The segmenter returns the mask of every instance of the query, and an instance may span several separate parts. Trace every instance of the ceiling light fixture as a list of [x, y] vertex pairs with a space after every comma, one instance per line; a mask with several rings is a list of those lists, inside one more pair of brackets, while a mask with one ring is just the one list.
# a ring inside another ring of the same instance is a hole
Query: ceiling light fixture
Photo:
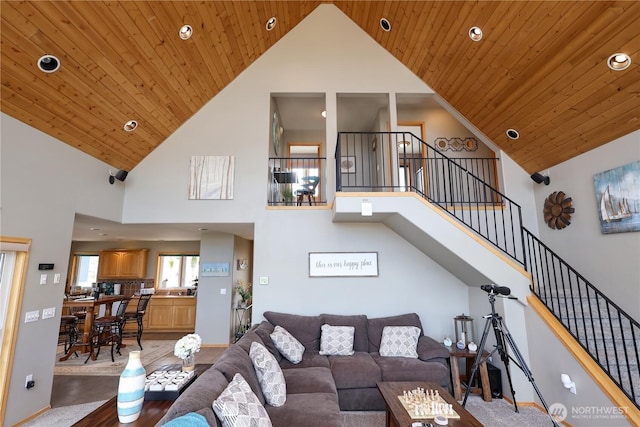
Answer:
[[621, 71], [626, 69], [630, 66], [631, 62], [630, 56], [624, 53], [616, 53], [608, 57], [607, 64], [611, 70], [617, 71]]
[[275, 27], [277, 23], [277, 18], [275, 17], [270, 17], [266, 23], [266, 30], [268, 31], [272, 31]]
[[124, 130], [128, 132], [132, 132], [133, 131], [137, 128], [138, 124], [136, 120], [128, 120], [124, 125]]
[[519, 138], [519, 132], [514, 129], [508, 129], [506, 132], [508, 138], [515, 140]]
[[385, 18], [381, 18], [380, 21], [380, 25], [382, 29], [386, 32], [389, 32], [391, 29], [391, 25], [389, 21]]
[[39, 58], [37, 65], [40, 70], [46, 73], [52, 73], [56, 71], [60, 68], [60, 60], [56, 57], [52, 55], [44, 55]]
[[470, 28], [469, 33], [469, 37], [474, 41], [479, 41], [482, 39], [483, 35], [482, 31], [479, 27], [475, 26], [474, 26]]
[[193, 32], [193, 28], [189, 25], [184, 25], [180, 28], [179, 33], [179, 35], [182, 40], [187, 40], [192, 36]]
[[321, 116], [324, 118], [326, 118], [327, 112], [326, 114], [326, 110], [324, 110], [321, 112]]

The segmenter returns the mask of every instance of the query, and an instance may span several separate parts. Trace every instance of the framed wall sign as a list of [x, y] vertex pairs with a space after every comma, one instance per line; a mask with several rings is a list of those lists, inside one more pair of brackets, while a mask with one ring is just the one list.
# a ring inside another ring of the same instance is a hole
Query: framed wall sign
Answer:
[[211, 263], [203, 263], [201, 266], [201, 277], [214, 277], [218, 276], [222, 277], [230, 275], [230, 263], [218, 262]]
[[311, 252], [309, 255], [309, 277], [378, 277], [378, 252]]

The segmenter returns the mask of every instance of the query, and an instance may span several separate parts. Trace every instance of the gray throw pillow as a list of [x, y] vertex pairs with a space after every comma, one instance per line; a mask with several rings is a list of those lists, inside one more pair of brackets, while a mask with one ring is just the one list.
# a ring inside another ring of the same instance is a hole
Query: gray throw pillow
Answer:
[[273, 427], [268, 414], [241, 374], [235, 374], [232, 380], [218, 398], [213, 401], [212, 407], [214, 411], [224, 427]]
[[276, 326], [270, 336], [275, 346], [282, 355], [293, 364], [297, 364], [301, 362], [305, 348], [302, 344], [285, 329], [280, 326]]
[[354, 355], [354, 339], [355, 327], [351, 326], [332, 326], [324, 323], [321, 328], [321, 341], [319, 355]]
[[286, 385], [284, 376], [280, 367], [274, 356], [261, 344], [254, 341], [251, 345], [249, 355], [251, 359], [266, 402], [270, 405], [276, 407], [282, 406], [286, 401]]
[[392, 357], [397, 357], [418, 358], [417, 349], [418, 342], [421, 332], [420, 328], [413, 326], [386, 326], [383, 329], [379, 352], [381, 356]]

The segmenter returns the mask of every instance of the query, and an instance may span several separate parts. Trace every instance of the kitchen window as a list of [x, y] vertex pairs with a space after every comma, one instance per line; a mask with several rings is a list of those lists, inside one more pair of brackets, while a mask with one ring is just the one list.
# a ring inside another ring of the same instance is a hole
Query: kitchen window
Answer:
[[82, 288], [91, 288], [97, 281], [97, 276], [99, 260], [99, 253], [76, 253], [73, 258], [72, 271], [72, 286], [76, 286]]
[[157, 289], [191, 288], [197, 285], [199, 268], [199, 255], [191, 254], [159, 254], [157, 265]]

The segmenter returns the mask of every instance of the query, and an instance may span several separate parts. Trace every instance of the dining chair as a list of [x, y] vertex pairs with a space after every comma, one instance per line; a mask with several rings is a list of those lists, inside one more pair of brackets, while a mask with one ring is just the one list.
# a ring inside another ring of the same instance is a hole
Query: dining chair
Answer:
[[[152, 294], [144, 294], [140, 296], [136, 311], [129, 311], [125, 312], [124, 317], [125, 321], [123, 329], [127, 321], [136, 319], [137, 323], [137, 330], [135, 334], [137, 341], [140, 350], [143, 350], [141, 343], [141, 339], [143, 331], [143, 320], [146, 310], [148, 304], [151, 298]], [[134, 336], [132, 332], [123, 332], [124, 337]]]
[[115, 344], [118, 355], [122, 344], [122, 334], [124, 323], [124, 317], [130, 298], [121, 300], [115, 315], [107, 315], [94, 319], [89, 341], [90, 349], [85, 364], [94, 354], [94, 348], [96, 351], [95, 358], [98, 357], [102, 345], [109, 343], [111, 347], [111, 361], [115, 361], [113, 353]]
[[297, 202], [297, 206], [301, 206], [305, 196], [309, 197], [308, 198], [309, 204], [311, 207], [313, 199], [313, 204], [316, 204], [315, 195], [316, 188], [319, 182], [320, 177], [316, 176], [307, 176], [300, 178], [303, 182], [300, 187], [300, 188], [296, 190]]

